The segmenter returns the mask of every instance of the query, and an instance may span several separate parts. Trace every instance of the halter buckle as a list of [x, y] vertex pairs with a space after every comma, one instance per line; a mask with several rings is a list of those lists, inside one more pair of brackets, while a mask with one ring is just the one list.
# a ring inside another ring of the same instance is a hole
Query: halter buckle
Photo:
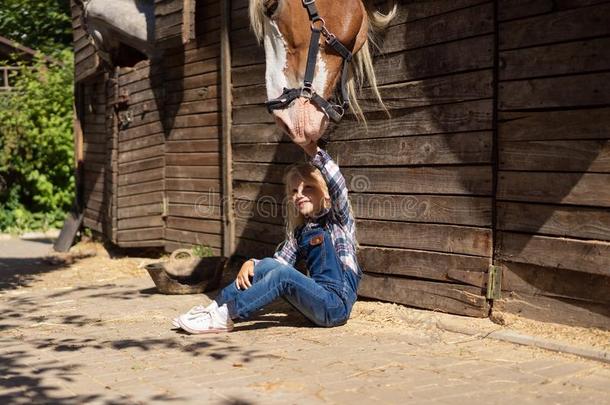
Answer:
[[300, 97], [307, 98], [305, 99], [310, 99], [313, 97], [314, 91], [310, 84], [305, 83], [305, 84], [301, 89]]

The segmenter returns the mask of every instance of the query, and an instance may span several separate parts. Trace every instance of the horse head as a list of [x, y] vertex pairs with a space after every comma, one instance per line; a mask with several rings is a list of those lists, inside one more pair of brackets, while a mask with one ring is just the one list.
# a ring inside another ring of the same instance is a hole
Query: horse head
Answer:
[[[373, 29], [387, 25], [395, 13], [396, 7], [387, 15], [370, 12], [362, 0], [250, 0], [250, 17], [252, 27], [257, 37], [264, 45], [266, 61], [266, 87], [269, 100], [268, 105], [275, 103], [274, 108], [270, 108], [279, 127], [297, 143], [304, 144], [317, 141], [325, 131], [331, 118], [337, 122], [348, 103], [335, 103], [332, 110], [324, 102], [330, 99], [338, 85], [348, 98], [352, 108], [357, 116], [363, 116], [355, 98], [356, 88], [366, 78], [380, 100], [376, 85], [369, 46], [369, 36]], [[313, 77], [309, 77], [311, 83], [307, 83], [308, 64]], [[323, 34], [316, 37], [311, 35], [317, 30]], [[314, 45], [313, 54], [310, 49]]]

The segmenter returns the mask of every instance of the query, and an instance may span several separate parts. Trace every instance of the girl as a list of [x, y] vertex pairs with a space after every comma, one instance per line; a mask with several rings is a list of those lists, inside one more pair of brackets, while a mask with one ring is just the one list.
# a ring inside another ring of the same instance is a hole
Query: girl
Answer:
[[[232, 331], [234, 319], [245, 319], [264, 306], [279, 297], [283, 297], [314, 324], [327, 327], [342, 325], [347, 321], [356, 298], [358, 285], [362, 275], [356, 256], [355, 223], [350, 207], [345, 180], [332, 158], [314, 143], [301, 145], [310, 158], [309, 163], [291, 166], [284, 177], [289, 206], [286, 224], [286, 238], [272, 258], [250, 259], [243, 264], [234, 282], [224, 288], [215, 300], [207, 307], [197, 306], [174, 320], [174, 326], [179, 327], [190, 333], [210, 333]], [[293, 268], [298, 258], [306, 259], [309, 277]]]

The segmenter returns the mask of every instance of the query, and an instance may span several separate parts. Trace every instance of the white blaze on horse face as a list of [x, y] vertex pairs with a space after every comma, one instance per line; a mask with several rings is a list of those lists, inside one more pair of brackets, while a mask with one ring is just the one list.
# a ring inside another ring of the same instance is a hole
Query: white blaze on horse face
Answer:
[[265, 25], [264, 45], [266, 61], [266, 86], [268, 99], [273, 99], [279, 97], [282, 93], [284, 88], [288, 88], [288, 82], [284, 72], [287, 67], [287, 48], [286, 43], [276, 23], [267, 19]]

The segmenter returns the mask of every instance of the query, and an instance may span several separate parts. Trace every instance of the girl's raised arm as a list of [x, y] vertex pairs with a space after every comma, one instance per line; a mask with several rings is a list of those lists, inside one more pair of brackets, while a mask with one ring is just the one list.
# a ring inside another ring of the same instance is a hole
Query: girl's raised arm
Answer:
[[340, 171], [339, 167], [327, 152], [317, 146], [315, 151], [312, 155], [313, 150], [305, 150], [311, 157], [310, 162], [320, 170], [326, 182], [328, 187], [333, 209], [340, 224], [345, 227], [351, 233], [353, 232], [354, 220], [349, 207], [348, 192], [345, 179]]

